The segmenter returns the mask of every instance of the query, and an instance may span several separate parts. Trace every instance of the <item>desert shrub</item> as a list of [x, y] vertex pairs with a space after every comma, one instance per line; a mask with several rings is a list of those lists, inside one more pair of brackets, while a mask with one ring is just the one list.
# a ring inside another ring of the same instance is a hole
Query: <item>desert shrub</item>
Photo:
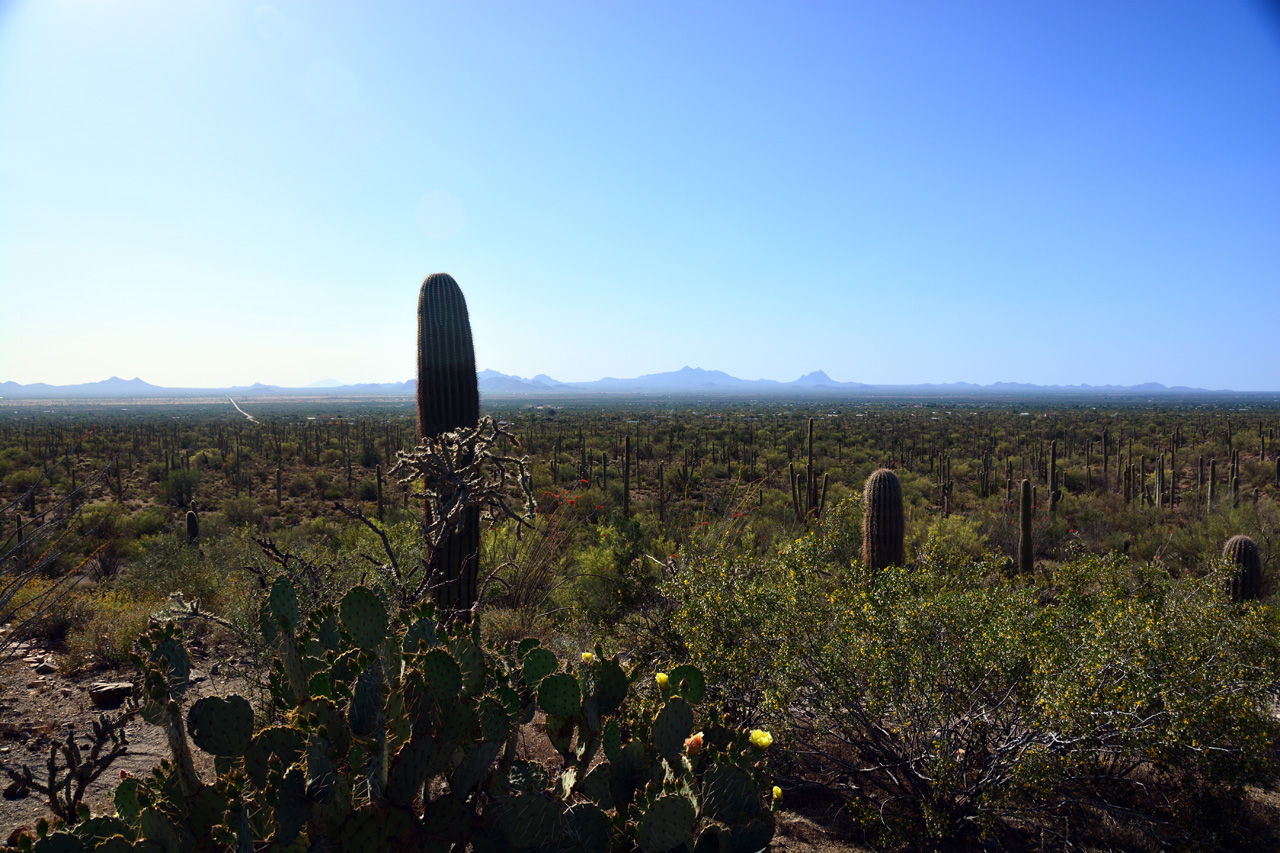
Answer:
[[980, 518], [971, 518], [957, 514], [949, 516], [936, 518], [916, 541], [910, 551], [917, 563], [931, 567], [935, 571], [946, 571], [963, 567], [988, 557], [995, 558], [990, 552]]
[[5, 492], [16, 497], [23, 494], [41, 479], [41, 471], [36, 468], [27, 468], [13, 471], [4, 477], [3, 482]]
[[174, 504], [179, 507], [186, 507], [193, 498], [200, 479], [198, 471], [193, 469], [174, 469], [164, 479], [162, 485], [166, 502]]
[[139, 602], [162, 600], [180, 591], [187, 600], [199, 600], [204, 610], [239, 619], [248, 605], [248, 593], [254, 581], [240, 568], [258, 554], [258, 546], [244, 534], [229, 533], [207, 541], [200, 549], [187, 544], [184, 537], [176, 534], [165, 534], [149, 537], [142, 541], [141, 554], [114, 580], [113, 589], [117, 594]]
[[73, 628], [84, 620], [88, 611], [89, 591], [72, 586], [54, 579], [38, 575], [26, 581], [5, 604], [4, 615], [6, 620], [17, 626], [15, 639], [36, 641], [49, 646], [62, 646]]
[[147, 630], [149, 616], [161, 606], [161, 600], [154, 596], [135, 597], [107, 587], [86, 598], [82, 618], [70, 628], [66, 641], [67, 655], [62, 664], [65, 669], [76, 670], [97, 665], [118, 666], [128, 662], [138, 636]]
[[1279, 732], [1268, 708], [1277, 691], [1280, 657], [1273, 610], [1263, 605], [1234, 606], [1226, 596], [1228, 569], [1218, 562], [1199, 578], [1172, 579], [1162, 568], [1118, 556], [1079, 556], [1058, 567], [1052, 584], [1007, 576], [1004, 559], [984, 563], [928, 547], [916, 567], [869, 572], [855, 560], [835, 560], [830, 542], [841, 531], [821, 525], [770, 555], [752, 556], [730, 537], [689, 557], [663, 589], [673, 603], [673, 621], [691, 660], [705, 670], [720, 700], [746, 719], [770, 726], [848, 797], [871, 835], [881, 842], [985, 836], [989, 839], [1031, 825], [1054, 838], [1102, 814], [1131, 830], [1164, 841], [1207, 837], [1203, 804], [1231, 802], [1245, 786], [1270, 780], [1269, 754]]
[[245, 526], [257, 528], [262, 525], [262, 513], [255, 499], [248, 496], [229, 497], [222, 500], [220, 504], [220, 511], [227, 526], [231, 528], [245, 527]]
[[153, 506], [148, 506], [129, 515], [126, 524], [126, 528], [133, 537], [140, 538], [157, 534], [166, 528], [169, 523], [168, 515], [160, 508]]

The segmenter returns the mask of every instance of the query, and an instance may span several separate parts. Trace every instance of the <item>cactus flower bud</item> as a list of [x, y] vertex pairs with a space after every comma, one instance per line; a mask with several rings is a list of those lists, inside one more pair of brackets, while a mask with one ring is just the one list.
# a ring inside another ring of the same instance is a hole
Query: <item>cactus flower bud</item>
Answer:
[[685, 740], [684, 745], [686, 754], [691, 757], [698, 755], [702, 749], [704, 733], [700, 731]]
[[594, 656], [592, 652], [583, 652], [581, 656], [583, 662], [588, 664], [593, 662]]
[[668, 675], [662, 671], [655, 674], [655, 679], [660, 688], [666, 688], [669, 681]]
[[782, 789], [776, 785], [772, 787], [772, 798], [774, 803], [780, 803], [782, 799], [783, 794]]
[[750, 740], [752, 745], [760, 749], [766, 749], [772, 744], [773, 740], [772, 736], [769, 732], [759, 729], [755, 729], [750, 732]]

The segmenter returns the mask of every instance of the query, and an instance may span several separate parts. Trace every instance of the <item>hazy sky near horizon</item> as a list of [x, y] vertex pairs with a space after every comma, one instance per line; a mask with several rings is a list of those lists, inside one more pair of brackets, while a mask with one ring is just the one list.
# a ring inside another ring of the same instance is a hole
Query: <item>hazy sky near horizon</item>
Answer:
[[239, 2], [235, 0], [0, 0], [0, 380], [64, 384], [134, 376], [165, 386], [401, 381], [414, 375], [416, 293], [425, 274], [449, 271], [467, 295], [480, 368], [575, 381], [697, 367], [785, 381], [819, 368], [838, 381], [1164, 384], [1280, 391], [1280, 15], [1267, 0], [964, 2]]

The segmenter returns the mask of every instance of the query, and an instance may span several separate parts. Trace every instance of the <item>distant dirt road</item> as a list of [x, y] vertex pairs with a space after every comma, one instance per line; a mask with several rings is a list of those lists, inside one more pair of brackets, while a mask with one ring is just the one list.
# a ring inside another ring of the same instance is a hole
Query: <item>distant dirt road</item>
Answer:
[[256, 419], [251, 415], [244, 411], [236, 402], [233, 398], [229, 397], [228, 398], [234, 407], [251, 422], [257, 423]]

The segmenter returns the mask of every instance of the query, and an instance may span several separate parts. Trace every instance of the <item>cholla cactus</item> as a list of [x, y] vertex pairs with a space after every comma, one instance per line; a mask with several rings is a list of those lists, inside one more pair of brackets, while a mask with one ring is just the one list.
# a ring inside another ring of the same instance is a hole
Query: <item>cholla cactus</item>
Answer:
[[[398, 460], [390, 472], [406, 487], [418, 486], [423, 490], [416, 495], [424, 498], [424, 523], [430, 551], [426, 576], [418, 578], [396, 576], [403, 605], [415, 603], [428, 589], [449, 599], [439, 605], [443, 611], [456, 612], [463, 599], [455, 599], [454, 592], [466, 592], [474, 604], [476, 579], [466, 580], [460, 588], [453, 583], [460, 577], [457, 565], [449, 561], [461, 557], [457, 549], [457, 532], [473, 514], [478, 521], [481, 511], [526, 523], [533, 513], [534, 505], [526, 459], [503, 455], [497, 449], [502, 437], [516, 444], [516, 437], [487, 416], [474, 428], [462, 428], [425, 439], [412, 451], [398, 453]], [[510, 506], [509, 495], [517, 490], [524, 496], [524, 505], [519, 513]]]

